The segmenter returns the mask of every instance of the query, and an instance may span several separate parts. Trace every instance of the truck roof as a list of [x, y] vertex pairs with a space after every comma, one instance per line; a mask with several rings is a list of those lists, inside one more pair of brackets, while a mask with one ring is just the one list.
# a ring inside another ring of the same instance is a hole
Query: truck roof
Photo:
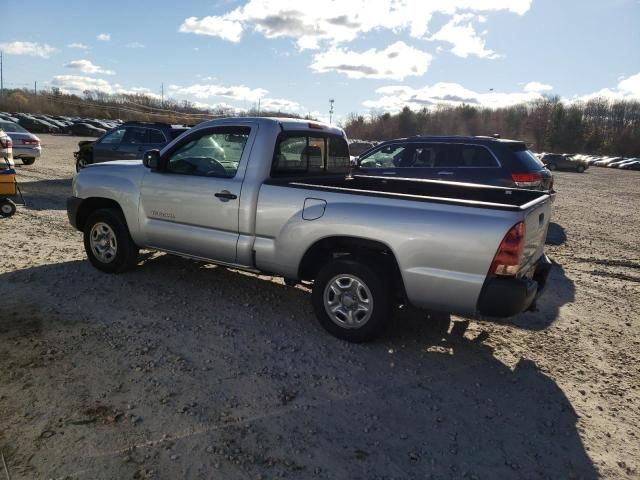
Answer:
[[384, 143], [399, 141], [415, 142], [432, 141], [443, 141], [455, 143], [464, 143], [468, 142], [477, 143], [496, 143], [521, 144], [526, 143], [520, 140], [498, 138], [490, 136], [464, 136], [460, 135], [438, 136], [429, 136], [418, 135], [414, 136], [390, 140], [383, 142]]
[[210, 126], [223, 125], [228, 123], [249, 122], [266, 125], [267, 124], [271, 125], [275, 124], [279, 125], [280, 129], [284, 131], [304, 131], [308, 130], [335, 134], [343, 136], [345, 132], [341, 128], [317, 121], [297, 118], [279, 117], [226, 117], [203, 122], [197, 125], [196, 128], [201, 128]]

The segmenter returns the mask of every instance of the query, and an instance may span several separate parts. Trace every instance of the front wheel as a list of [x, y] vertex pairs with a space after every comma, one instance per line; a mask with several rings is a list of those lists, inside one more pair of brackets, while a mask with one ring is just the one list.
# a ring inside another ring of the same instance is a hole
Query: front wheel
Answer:
[[577, 172], [579, 173], [583, 173], [585, 170], [585, 169], [583, 165], [579, 165], [577, 168]]
[[35, 163], [36, 159], [35, 157], [32, 157], [28, 158], [22, 158], [22, 161], [24, 165], [31, 165]]
[[556, 165], [554, 164], [548, 164], [547, 167], [548, 170], [552, 171], [556, 170]]
[[85, 156], [79, 156], [76, 161], [76, 172], [79, 173], [81, 169], [85, 168], [89, 163], [86, 158]]
[[113, 209], [101, 209], [92, 213], [87, 220], [84, 227], [84, 246], [89, 260], [94, 267], [106, 273], [119, 273], [133, 268], [137, 263], [139, 250], [131, 238], [125, 221], [121, 213]]
[[392, 312], [392, 294], [382, 272], [356, 260], [334, 260], [323, 267], [316, 276], [312, 293], [312, 300], [315, 313], [322, 326], [331, 334], [346, 341], [357, 343], [369, 341], [377, 337], [390, 320]]
[[14, 215], [16, 211], [16, 206], [14, 202], [9, 199], [3, 198], [5, 199], [0, 199], [0, 216], [6, 218], [10, 217]]

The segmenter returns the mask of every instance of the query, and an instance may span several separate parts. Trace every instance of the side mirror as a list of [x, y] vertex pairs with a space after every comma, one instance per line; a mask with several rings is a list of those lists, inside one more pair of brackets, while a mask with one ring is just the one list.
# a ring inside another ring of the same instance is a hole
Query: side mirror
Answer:
[[149, 150], [144, 153], [143, 160], [143, 164], [145, 167], [155, 171], [159, 170], [160, 164], [160, 152], [157, 148], [152, 150]]

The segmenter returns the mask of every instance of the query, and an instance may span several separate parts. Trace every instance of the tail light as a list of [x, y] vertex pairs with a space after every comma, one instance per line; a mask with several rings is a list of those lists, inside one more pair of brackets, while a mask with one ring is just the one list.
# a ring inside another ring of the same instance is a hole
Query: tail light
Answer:
[[37, 139], [25, 138], [23, 140], [22, 138], [22, 143], [26, 145], [39, 145], [39, 141]]
[[11, 138], [7, 136], [6, 138], [0, 138], [0, 146], [3, 148], [11, 148], [13, 144]]
[[513, 173], [512, 178], [513, 182], [519, 187], [537, 187], [541, 185], [543, 178], [542, 174], [538, 172], [532, 172], [528, 173]]
[[500, 244], [498, 249], [491, 264], [489, 275], [504, 276], [516, 276], [523, 254], [526, 229], [524, 222], [520, 222], [512, 227], [507, 233]]

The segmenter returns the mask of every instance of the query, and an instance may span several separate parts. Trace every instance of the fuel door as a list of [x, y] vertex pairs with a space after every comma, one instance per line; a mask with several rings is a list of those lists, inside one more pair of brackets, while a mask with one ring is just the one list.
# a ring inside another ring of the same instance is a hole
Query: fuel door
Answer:
[[326, 206], [326, 201], [320, 199], [310, 198], [306, 198], [304, 202], [303, 215], [302, 215], [304, 220], [315, 220], [322, 217], [324, 214]]

